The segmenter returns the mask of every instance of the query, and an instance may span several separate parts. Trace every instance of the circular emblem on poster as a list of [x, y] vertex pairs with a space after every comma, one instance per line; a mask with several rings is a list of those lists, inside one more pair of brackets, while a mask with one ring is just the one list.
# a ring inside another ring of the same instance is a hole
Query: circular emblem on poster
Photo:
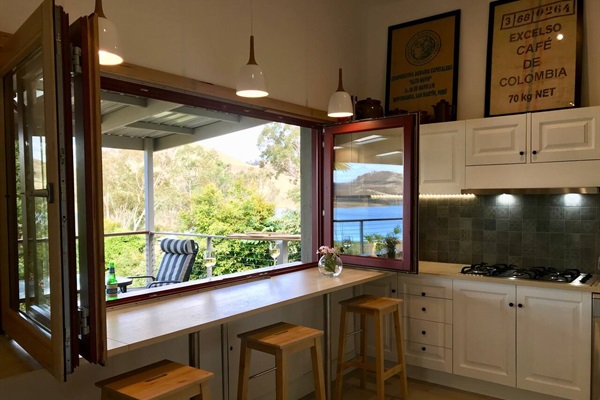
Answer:
[[440, 36], [436, 32], [429, 30], [424, 30], [413, 35], [409, 40], [406, 47], [405, 55], [408, 62], [413, 65], [420, 66], [428, 63], [436, 57], [440, 50], [441, 42]]

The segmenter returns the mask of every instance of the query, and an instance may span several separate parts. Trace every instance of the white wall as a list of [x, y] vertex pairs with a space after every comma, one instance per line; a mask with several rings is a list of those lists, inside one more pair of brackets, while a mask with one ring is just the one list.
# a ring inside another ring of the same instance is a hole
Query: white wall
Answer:
[[[257, 62], [265, 72], [272, 98], [325, 110], [330, 95], [337, 87], [337, 67], [344, 67], [345, 90], [361, 98], [369, 97], [384, 100], [387, 50], [387, 30], [390, 26], [458, 9], [462, 9], [459, 60], [458, 119], [483, 117], [489, 0], [317, 0], [176, 0], [168, 2], [163, 0], [104, 0], [104, 12], [119, 28], [125, 57], [128, 62], [228, 87], [235, 87], [236, 73], [248, 58], [251, 1], [253, 5], [253, 20]], [[600, 23], [600, 0], [586, 0], [585, 5], [582, 106], [600, 105]], [[0, 0], [0, 30], [13, 33], [42, 0]], [[71, 20], [93, 12], [94, 0], [56, 0], [70, 15]]]
[[[390, 26], [431, 16], [461, 8], [461, 19], [459, 53], [458, 102], [458, 119], [482, 118], [484, 113], [486, 61], [489, 7], [490, 0], [379, 0], [370, 2], [364, 18], [364, 24], [367, 29], [364, 62], [368, 65], [365, 73], [364, 92], [375, 98], [384, 100], [387, 51], [387, 31]], [[584, 48], [582, 58], [582, 106], [600, 105], [600, 23], [600, 0], [584, 0]]]

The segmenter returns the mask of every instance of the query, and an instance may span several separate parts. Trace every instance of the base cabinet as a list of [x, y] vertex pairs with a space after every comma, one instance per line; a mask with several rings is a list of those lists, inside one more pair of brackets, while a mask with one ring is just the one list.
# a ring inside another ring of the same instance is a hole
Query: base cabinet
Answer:
[[404, 346], [406, 364], [451, 373], [452, 371], [452, 279], [431, 278], [420, 276], [401, 276], [399, 282], [399, 289], [404, 300], [403, 322], [405, 347]]
[[590, 395], [591, 313], [591, 295], [583, 292], [455, 280], [453, 287], [453, 307], [454, 311], [453, 334], [454, 339], [453, 356], [453, 374], [461, 375], [573, 400], [588, 400]]

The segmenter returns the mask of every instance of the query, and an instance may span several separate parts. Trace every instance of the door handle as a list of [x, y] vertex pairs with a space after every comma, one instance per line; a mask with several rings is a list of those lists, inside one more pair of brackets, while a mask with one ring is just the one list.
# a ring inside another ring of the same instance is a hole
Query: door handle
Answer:
[[21, 192], [20, 194], [25, 196], [28, 197], [33, 197], [46, 198], [48, 199], [48, 203], [52, 203], [54, 199], [54, 195], [53, 184], [49, 182], [46, 189], [36, 189], [25, 192]]

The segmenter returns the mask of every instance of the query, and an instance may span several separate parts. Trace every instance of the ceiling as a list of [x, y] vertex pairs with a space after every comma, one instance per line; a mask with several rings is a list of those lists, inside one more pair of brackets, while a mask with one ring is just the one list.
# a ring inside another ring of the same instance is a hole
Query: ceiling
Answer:
[[102, 90], [101, 95], [101, 104], [103, 147], [143, 150], [148, 139], [152, 141], [154, 150], [160, 150], [195, 142], [238, 131], [267, 123], [267, 121], [164, 101]]

